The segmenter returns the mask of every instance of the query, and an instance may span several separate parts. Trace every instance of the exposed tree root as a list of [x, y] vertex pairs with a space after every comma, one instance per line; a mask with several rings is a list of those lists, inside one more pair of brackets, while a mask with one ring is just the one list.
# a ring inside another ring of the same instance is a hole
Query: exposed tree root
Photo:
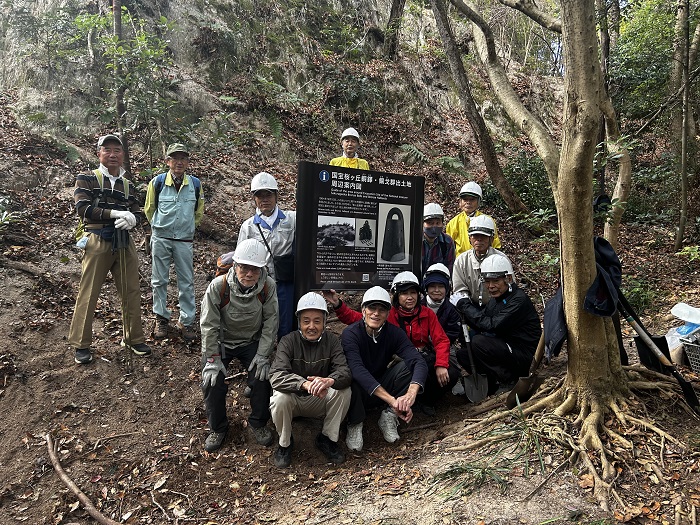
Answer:
[[75, 494], [87, 513], [94, 519], [101, 524], [106, 525], [119, 525], [119, 523], [107, 517], [100, 513], [87, 496], [80, 489], [65, 472], [61, 465], [57, 455], [53, 439], [50, 433], [45, 434], [49, 457], [59, 477], [70, 490]]
[[[570, 450], [572, 454], [568, 464], [573, 465], [575, 457], [583, 465], [593, 481], [593, 495], [604, 510], [609, 511], [611, 496], [622, 509], [628, 508], [612, 487], [616, 475], [615, 462], [625, 463], [624, 455], [620, 456], [621, 450], [633, 451], [636, 445], [628, 436], [624, 437], [606, 424], [606, 416], [612, 415], [622, 429], [626, 429], [634, 425], [661, 436], [659, 459], [663, 468], [665, 442], [669, 442], [683, 450], [688, 449], [684, 444], [646, 419], [630, 415], [629, 390], [646, 391], [655, 390], [673, 397], [679, 394], [668, 376], [638, 367], [624, 367], [626, 374], [630, 380], [625, 389], [609, 395], [571, 388], [562, 381], [538, 394], [543, 397], [532, 399], [511, 410], [502, 410], [480, 421], [472, 422], [457, 432], [444, 439], [445, 443], [473, 433], [482, 432], [498, 422], [514, 417], [523, 419], [538, 412], [550, 412], [551, 416], [528, 421], [529, 428], [559, 444], [561, 448]], [[512, 432], [510, 427], [507, 432], [476, 439], [472, 443], [448, 447], [447, 451], [467, 451], [510, 439], [523, 433]], [[573, 414], [573, 426], [578, 427], [578, 434], [575, 438], [567, 430], [568, 423], [561, 418]], [[657, 465], [650, 463], [650, 467], [659, 479], [663, 481], [663, 473]], [[638, 410], [644, 408], [643, 404], [632, 404]]]

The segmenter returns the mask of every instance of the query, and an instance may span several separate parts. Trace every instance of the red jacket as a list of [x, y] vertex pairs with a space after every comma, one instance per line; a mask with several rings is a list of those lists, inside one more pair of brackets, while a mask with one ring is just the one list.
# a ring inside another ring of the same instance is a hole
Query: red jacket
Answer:
[[[435, 313], [429, 308], [419, 304], [416, 308], [420, 308], [419, 314], [410, 318], [410, 322], [400, 322], [397, 309], [392, 306], [388, 316], [388, 322], [403, 329], [415, 348], [422, 349], [427, 345], [432, 345], [436, 355], [435, 367], [449, 368], [450, 342]], [[337, 316], [340, 321], [347, 325], [362, 319], [362, 313], [349, 308], [343, 301], [335, 311]]]

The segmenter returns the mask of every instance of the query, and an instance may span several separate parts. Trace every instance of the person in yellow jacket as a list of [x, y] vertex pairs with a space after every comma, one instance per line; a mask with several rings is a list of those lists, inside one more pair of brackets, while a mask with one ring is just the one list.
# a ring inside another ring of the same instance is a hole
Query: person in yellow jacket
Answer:
[[341, 143], [343, 150], [343, 155], [339, 157], [334, 158], [330, 161], [330, 165], [365, 170], [370, 170], [369, 165], [367, 161], [358, 157], [357, 152], [360, 142], [359, 134], [356, 129], [351, 127], [344, 130], [341, 136]]
[[[457, 257], [462, 253], [466, 252], [472, 248], [469, 238], [468, 231], [471, 217], [483, 215], [478, 209], [482, 199], [483, 194], [480, 185], [475, 182], [469, 181], [460, 189], [460, 207], [462, 211], [448, 222], [446, 229], [446, 233], [455, 241], [455, 256]], [[501, 248], [501, 242], [496, 228], [495, 230], [492, 243], [492, 247], [497, 249]]]

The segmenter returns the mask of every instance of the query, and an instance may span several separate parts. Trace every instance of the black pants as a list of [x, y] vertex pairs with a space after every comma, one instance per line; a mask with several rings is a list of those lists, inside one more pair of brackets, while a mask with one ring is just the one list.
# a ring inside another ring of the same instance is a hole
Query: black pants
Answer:
[[455, 363], [451, 359], [447, 370], [449, 378], [448, 384], [444, 386], [440, 386], [435, 369], [436, 356], [434, 352], [420, 352], [428, 367], [428, 373], [423, 393], [417, 397], [418, 402], [434, 407], [439, 400], [448, 392], [450, 392], [452, 388], [457, 382], [461, 374]]
[[[224, 373], [219, 373], [215, 386], [206, 389], [204, 396], [210, 430], [214, 432], [225, 432], [229, 425], [226, 413], [226, 398], [228, 387], [224, 380]], [[271, 394], [271, 386], [269, 381], [260, 381], [255, 378], [255, 368], [248, 372], [247, 383], [251, 388], [250, 402], [251, 406], [251, 413], [248, 420], [251, 427], [258, 428], [265, 426], [270, 419], [269, 402]], [[256, 341], [233, 349], [227, 348], [222, 360], [225, 367], [235, 358], [239, 360], [244, 368], [248, 368], [257, 351], [258, 342]]]
[[[535, 352], [508, 346], [504, 341], [495, 337], [482, 334], [477, 334], [472, 338], [471, 347], [475, 365], [477, 372], [487, 376], [489, 387], [489, 393], [495, 392], [499, 384], [510, 384], [522, 376], [527, 376], [530, 364]], [[467, 350], [462, 348], [457, 351], [457, 360], [471, 374], [471, 366]]]
[[[348, 424], [353, 425], [363, 422], [366, 418], [366, 410], [375, 407], [382, 405], [384, 401], [378, 397], [370, 394], [353, 379], [351, 386], [351, 399], [347, 417]], [[383, 388], [394, 397], [400, 397], [406, 393], [411, 382], [412, 376], [411, 371], [402, 360], [386, 371], [378, 380]]]

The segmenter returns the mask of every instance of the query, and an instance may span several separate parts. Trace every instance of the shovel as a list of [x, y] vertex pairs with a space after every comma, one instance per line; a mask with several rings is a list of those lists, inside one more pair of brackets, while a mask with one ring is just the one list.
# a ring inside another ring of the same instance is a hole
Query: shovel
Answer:
[[654, 342], [650, 336], [631, 315], [631, 307], [625, 298], [620, 293], [618, 299], [619, 301], [618, 306], [621, 313], [639, 336], [658, 359], [673, 375], [679, 383], [687, 403], [696, 413], [700, 413], [700, 402], [691, 384], [685, 379], [671, 362], [662, 352]]
[[471, 344], [467, 325], [464, 323], [462, 324], [464, 336], [466, 343], [466, 348], [470, 363], [471, 369], [471, 374], [462, 379], [464, 386], [466, 397], [473, 403], [478, 403], [487, 397], [488, 393], [488, 381], [486, 376], [482, 374], [477, 374], [476, 368], [473, 358]]
[[517, 382], [506, 398], [506, 406], [509, 410], [513, 408], [519, 403], [523, 403], [532, 397], [544, 380], [545, 379], [538, 376], [537, 371], [544, 357], [545, 341], [544, 330], [539, 340], [537, 348], [530, 366], [528, 376], [519, 378]]

